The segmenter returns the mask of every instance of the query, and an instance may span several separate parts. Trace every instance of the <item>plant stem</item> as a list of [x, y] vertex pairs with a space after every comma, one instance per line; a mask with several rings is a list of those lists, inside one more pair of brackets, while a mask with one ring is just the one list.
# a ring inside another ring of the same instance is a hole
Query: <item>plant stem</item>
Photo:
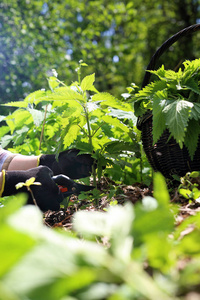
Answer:
[[85, 129], [78, 124], [77, 124], [79, 128], [83, 131], [86, 136], [87, 134], [87, 133]]
[[[89, 119], [88, 111], [87, 110], [85, 106], [84, 107], [86, 120], [88, 132], [89, 143], [91, 147], [92, 150], [93, 148], [92, 136], [91, 129]], [[95, 168], [93, 168], [92, 171], [93, 178], [95, 186], [96, 186], [96, 172]], [[94, 165], [92, 166], [94, 167]]]
[[93, 132], [92, 137], [97, 133], [97, 132], [106, 122], [105, 121]]
[[45, 124], [46, 120], [47, 111], [48, 103], [45, 108], [44, 120], [43, 121], [42, 129], [41, 133], [40, 138], [39, 150], [41, 150], [41, 146], [43, 137]]
[[[89, 119], [89, 115], [86, 107], [84, 104], [84, 108], [86, 120], [88, 132], [88, 136], [89, 142], [90, 145], [92, 150], [93, 150], [93, 143], [92, 139], [93, 135], [92, 135]], [[96, 174], [96, 169], [94, 163], [92, 166], [92, 170], [93, 184], [96, 188], [97, 187]], [[95, 199], [95, 204], [98, 205], [99, 203], [98, 199]]]
[[31, 194], [32, 199], [34, 204], [36, 205], [34, 206], [38, 206], [36, 200], [30, 187], [27, 187], [28, 190]]

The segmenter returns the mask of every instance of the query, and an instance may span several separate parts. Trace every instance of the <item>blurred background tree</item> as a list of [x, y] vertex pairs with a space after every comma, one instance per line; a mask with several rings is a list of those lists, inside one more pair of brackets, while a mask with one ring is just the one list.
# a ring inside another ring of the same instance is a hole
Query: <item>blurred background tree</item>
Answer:
[[[46, 75], [54, 68], [59, 74], [59, 78], [69, 84], [76, 79], [75, 69], [81, 59], [90, 66], [84, 70], [87, 74], [95, 72], [96, 76], [97, 88], [102, 91], [107, 91], [118, 97], [132, 83], [141, 84], [145, 69], [154, 51], [170, 36], [187, 26], [200, 22], [200, 0], [171, 0], [167, 1], [131, 0], [61, 0], [53, 1], [23, 0], [1, 0], [0, 8], [0, 103], [24, 98], [29, 92], [47, 87]], [[198, 34], [193, 37], [189, 36], [186, 40], [180, 41], [178, 45], [171, 47], [166, 55], [161, 59], [160, 63], [166, 62], [168, 67], [173, 68], [183, 59], [192, 58], [198, 51]]]

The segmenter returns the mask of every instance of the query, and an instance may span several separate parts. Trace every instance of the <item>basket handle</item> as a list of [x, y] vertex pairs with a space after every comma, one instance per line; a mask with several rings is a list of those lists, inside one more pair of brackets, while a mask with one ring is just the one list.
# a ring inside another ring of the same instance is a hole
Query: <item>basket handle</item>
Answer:
[[151, 75], [151, 73], [147, 71], [150, 70], [154, 70], [156, 62], [161, 55], [173, 44], [178, 40], [183, 37], [189, 34], [197, 31], [200, 30], [200, 24], [195, 24], [188, 27], [187, 27], [175, 34], [163, 43], [159, 49], [155, 52], [150, 61], [147, 67], [145, 75], [143, 80], [142, 87], [142, 88], [146, 86], [149, 82]]

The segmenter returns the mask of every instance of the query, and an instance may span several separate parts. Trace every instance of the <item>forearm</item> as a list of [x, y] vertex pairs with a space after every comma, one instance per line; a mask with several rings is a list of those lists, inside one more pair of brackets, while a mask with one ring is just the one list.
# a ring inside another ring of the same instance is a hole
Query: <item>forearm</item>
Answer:
[[3, 170], [25, 170], [36, 167], [39, 165], [39, 161], [37, 156], [28, 156], [12, 153], [9, 151], [0, 148], [0, 172]]
[[12, 160], [8, 166], [8, 171], [21, 170], [26, 170], [37, 167], [38, 165], [38, 157], [36, 156], [32, 156], [16, 155]]

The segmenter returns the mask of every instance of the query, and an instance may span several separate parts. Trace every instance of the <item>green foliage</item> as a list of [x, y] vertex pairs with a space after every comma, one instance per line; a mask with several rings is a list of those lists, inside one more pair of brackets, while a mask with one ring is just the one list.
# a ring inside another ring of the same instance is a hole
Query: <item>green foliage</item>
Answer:
[[[131, 82], [141, 84], [145, 69], [153, 52], [170, 36], [187, 26], [195, 23], [200, 17], [199, 5], [200, 1], [189, 2], [189, 0], [177, 1], [170, 0], [162, 4], [156, 0], [151, 4], [148, 0], [142, 1], [123, 0], [113, 1], [98, 0], [92, 1], [80, 0], [58, 1], [54, 2], [50, 1], [13, 1], [2, 0], [0, 9], [1, 29], [0, 41], [1, 45], [0, 56], [0, 103], [22, 99], [32, 91], [41, 88], [41, 82], [43, 88], [47, 88], [47, 84], [44, 79], [44, 74], [49, 74], [51, 69], [55, 68], [68, 86], [75, 77], [73, 70], [77, 67], [77, 61], [82, 59], [89, 64], [89, 73], [96, 73], [96, 85], [99, 90], [107, 91], [118, 97]], [[194, 36], [189, 36], [171, 49], [165, 57], [161, 58], [162, 63], [167, 62], [170, 68], [174, 68], [182, 58], [192, 58], [199, 51], [198, 42], [199, 38], [195, 32]]]
[[[90, 153], [95, 159], [97, 163], [97, 172], [93, 171], [94, 182], [96, 182], [96, 177], [100, 179], [104, 168], [106, 166], [105, 174], [115, 181], [123, 181], [129, 183], [136, 181], [142, 181], [148, 173], [148, 168], [142, 175], [142, 158], [140, 136], [136, 128], [136, 120], [130, 103], [121, 99], [118, 99], [111, 94], [97, 91], [94, 85], [95, 81], [95, 74], [88, 75], [82, 79], [81, 74], [82, 67], [87, 65], [79, 61], [78, 80], [68, 86], [53, 75], [48, 78], [49, 86], [49, 90], [42, 90], [36, 91], [27, 96], [23, 101], [10, 102], [4, 105], [15, 109], [12, 113], [1, 119], [4, 124], [4, 135], [1, 139], [1, 146], [15, 152], [27, 155], [45, 153], [52, 153], [57, 154], [61, 151], [66, 149], [75, 147], [81, 150], [81, 153]], [[139, 175], [134, 171], [139, 170]], [[147, 164], [146, 159], [143, 164]]]
[[179, 186], [178, 191], [184, 198], [194, 201], [198, 203], [200, 200], [200, 187], [199, 183], [200, 173], [197, 171], [193, 171], [195, 172], [188, 172], [184, 177], [180, 178], [180, 182], [181, 182]]
[[[10, 197], [6, 205], [0, 209], [1, 237], [1, 246], [0, 250], [2, 262], [0, 266], [0, 298], [6, 300], [23, 300], [50, 299], [54, 300], [69, 299], [109, 299], [134, 299], [138, 300], [145, 299], [162, 299], [166, 300], [175, 299], [187, 299], [187, 294], [199, 284], [199, 270], [200, 262], [198, 238], [200, 227], [200, 213], [185, 219], [176, 229], [174, 223], [174, 219], [178, 209], [169, 203], [169, 196], [164, 179], [160, 174], [155, 174], [154, 181], [154, 194], [156, 198], [146, 197], [134, 207], [129, 202], [123, 207], [118, 205], [110, 206], [106, 212], [80, 211], [74, 214], [73, 229], [71, 233], [61, 230], [50, 229], [43, 225], [41, 212], [34, 206], [21, 206], [24, 202], [23, 195], [17, 197]], [[183, 235], [184, 231], [193, 223], [193, 231]]]
[[153, 118], [153, 142], [156, 143], [165, 129], [168, 129], [170, 133], [181, 147], [182, 148], [184, 143], [189, 151], [191, 158], [193, 158], [197, 145], [199, 133], [200, 133], [199, 126], [200, 91], [199, 87], [200, 73], [200, 58], [192, 61], [186, 61], [183, 63], [184, 69], [180, 68], [177, 72], [170, 70], [165, 70], [164, 65], [156, 71], [150, 71], [160, 79], [152, 83], [151, 83], [135, 94], [135, 112], [137, 116], [144, 114], [147, 110], [152, 110]]

